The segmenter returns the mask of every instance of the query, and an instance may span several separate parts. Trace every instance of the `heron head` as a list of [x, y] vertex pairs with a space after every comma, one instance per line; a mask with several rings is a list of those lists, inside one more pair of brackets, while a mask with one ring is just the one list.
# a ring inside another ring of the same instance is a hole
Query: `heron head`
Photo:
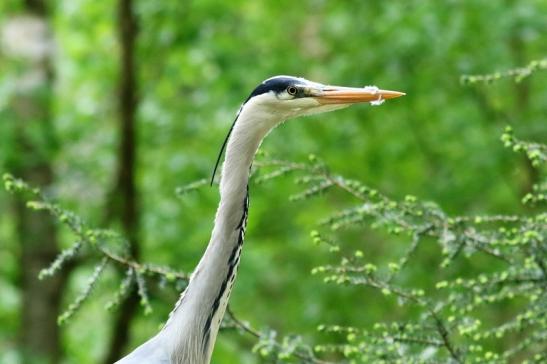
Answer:
[[252, 92], [246, 102], [263, 109], [278, 117], [280, 121], [295, 117], [331, 111], [346, 107], [352, 104], [368, 102], [375, 104], [381, 103], [385, 100], [403, 96], [402, 92], [383, 90], [373, 86], [358, 88], [326, 85], [310, 81], [303, 78], [288, 76], [275, 76], [264, 81]]
[[336, 110], [358, 103], [370, 102], [372, 104], [380, 104], [385, 100], [403, 96], [403, 92], [383, 90], [373, 86], [358, 88], [326, 85], [310, 81], [303, 78], [288, 76], [274, 76], [264, 81], [255, 88], [241, 107], [223, 143], [216, 161], [211, 180], [211, 185], [224, 150], [232, 132], [237, 124], [248, 140], [255, 140], [256, 144], [272, 129], [284, 121], [291, 118]]

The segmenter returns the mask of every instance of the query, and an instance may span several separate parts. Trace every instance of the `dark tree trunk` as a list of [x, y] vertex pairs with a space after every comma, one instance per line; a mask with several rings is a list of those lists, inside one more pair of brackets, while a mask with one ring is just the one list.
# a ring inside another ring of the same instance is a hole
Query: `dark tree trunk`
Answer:
[[[13, 54], [5, 53], [6, 57], [15, 59], [19, 64], [18, 85], [17, 92], [10, 100], [10, 108], [13, 113], [15, 152], [8, 162], [8, 167], [14, 174], [32, 184], [47, 190], [53, 183], [53, 173], [51, 162], [56, 146], [53, 130], [51, 110], [51, 95], [53, 76], [51, 64], [52, 40], [49, 25], [49, 19], [44, 1], [36, 0], [26, 0], [26, 13], [12, 18], [3, 26], [26, 30], [27, 42], [13, 43]], [[61, 297], [66, 280], [66, 276], [63, 272], [44, 281], [37, 280], [39, 271], [50, 264], [58, 254], [56, 226], [54, 221], [47, 213], [30, 211], [22, 199], [14, 196], [13, 205], [16, 228], [16, 236], [20, 245], [20, 273], [19, 278], [22, 291], [21, 320], [19, 335], [19, 343], [24, 363], [59, 363], [61, 355], [60, 334], [57, 319], [60, 311]], [[43, 51], [39, 54], [26, 51], [29, 43], [39, 44]]]
[[[134, 13], [132, 0], [118, 0], [118, 27], [121, 53], [120, 58], [119, 113], [120, 130], [119, 128], [120, 141], [118, 153], [117, 180], [108, 202], [109, 206], [106, 210], [110, 221], [114, 218], [120, 221], [125, 234], [130, 244], [131, 253], [134, 259], [139, 259], [139, 219], [137, 187], [135, 178], [136, 170], [136, 133], [137, 85], [135, 71], [135, 42], [137, 31], [137, 23]], [[136, 291], [131, 293], [118, 309], [113, 329], [112, 336], [107, 354], [105, 358], [105, 363], [109, 364], [120, 358], [130, 338], [129, 333], [130, 325], [137, 311], [139, 300]]]
[[[24, 200], [15, 199], [15, 214], [17, 221], [17, 233], [21, 248], [21, 270], [22, 306], [20, 338], [21, 349], [25, 363], [41, 362], [58, 363], [61, 355], [60, 332], [57, 322], [65, 279], [63, 272], [40, 282], [37, 277], [40, 270], [50, 264], [55, 258], [58, 253], [55, 225], [50, 216], [42, 212], [37, 213], [26, 208]], [[52, 183], [51, 170], [47, 164], [40, 164], [28, 169], [15, 169], [15, 174], [35, 185], [46, 186]], [[26, 155], [33, 155], [31, 151]]]
[[[515, 98], [515, 119], [517, 122], [521, 122], [525, 120], [530, 106], [530, 78], [518, 82], [514, 82]], [[513, 31], [509, 41], [510, 47], [514, 61], [515, 67], [522, 65], [529, 61], [525, 55], [526, 45], [522, 38], [522, 32], [517, 26]], [[526, 179], [522, 187], [521, 195], [523, 196], [533, 191], [533, 186], [538, 183], [540, 179], [539, 170], [533, 167], [532, 163], [527, 157], [523, 156], [522, 158], [526, 175]]]

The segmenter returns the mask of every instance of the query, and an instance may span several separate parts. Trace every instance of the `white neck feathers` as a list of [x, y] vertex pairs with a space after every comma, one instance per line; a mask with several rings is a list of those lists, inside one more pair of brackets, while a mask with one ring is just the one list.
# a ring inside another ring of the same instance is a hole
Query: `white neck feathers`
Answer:
[[[228, 301], [235, 278], [242, 246], [247, 215], [249, 171], [255, 154], [263, 138], [280, 120], [280, 116], [272, 115], [271, 110], [263, 105], [255, 98], [241, 108], [227, 145], [225, 161], [222, 168], [220, 186], [220, 201], [210, 242], [205, 252], [193, 274], [188, 286], [183, 294], [164, 329], [165, 337], [172, 338], [171, 346], [171, 363], [202, 364], [209, 363], [215, 341]], [[166, 333], [172, 330], [176, 332]]]

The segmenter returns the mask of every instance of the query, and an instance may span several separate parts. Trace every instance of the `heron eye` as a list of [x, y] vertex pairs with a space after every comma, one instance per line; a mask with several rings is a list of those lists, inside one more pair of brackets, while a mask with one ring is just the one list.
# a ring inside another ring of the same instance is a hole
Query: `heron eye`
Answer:
[[293, 96], [297, 94], [297, 88], [293, 86], [288, 86], [286, 90], [289, 95], [293, 95]]

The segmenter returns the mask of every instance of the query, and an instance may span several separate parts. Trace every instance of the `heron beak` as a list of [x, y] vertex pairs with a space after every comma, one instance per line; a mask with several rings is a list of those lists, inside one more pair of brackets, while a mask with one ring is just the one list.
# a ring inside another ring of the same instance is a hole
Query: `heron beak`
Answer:
[[369, 86], [362, 88], [357, 88], [333, 86], [325, 86], [321, 89], [313, 90], [312, 95], [320, 104], [351, 104], [365, 102], [376, 102], [395, 98], [406, 95], [405, 93], [396, 91], [383, 90], [373, 86]]

